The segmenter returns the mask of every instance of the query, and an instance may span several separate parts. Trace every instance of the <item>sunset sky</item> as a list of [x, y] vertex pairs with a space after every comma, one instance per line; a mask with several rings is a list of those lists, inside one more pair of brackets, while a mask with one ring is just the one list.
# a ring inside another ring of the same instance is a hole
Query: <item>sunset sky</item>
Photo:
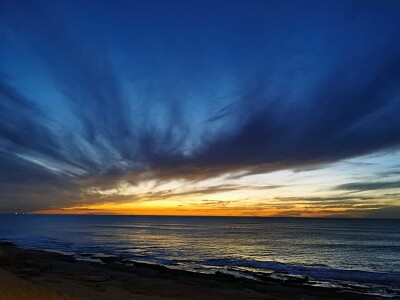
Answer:
[[0, 213], [35, 213], [272, 216], [400, 218], [400, 1], [234, 1], [230, 0], [160, 1], [50, 1], [44, 0], [28, 1], [0, 0]]

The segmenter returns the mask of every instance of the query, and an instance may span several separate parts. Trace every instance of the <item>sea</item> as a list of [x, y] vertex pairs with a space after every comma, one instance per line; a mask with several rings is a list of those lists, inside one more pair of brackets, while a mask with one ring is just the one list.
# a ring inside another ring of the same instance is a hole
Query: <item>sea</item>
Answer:
[[73, 254], [78, 259], [87, 259], [88, 254], [113, 255], [121, 257], [127, 262], [145, 262], [162, 265], [172, 268], [205, 273], [220, 272], [260, 280], [267, 278], [289, 282], [294, 279], [306, 279], [304, 284], [325, 287], [329, 287], [390, 298], [400, 296], [400, 220], [356, 219], [228, 217], [139, 216], [84, 215], [0, 215], [0, 238], [8, 240], [21, 247], [56, 251]]

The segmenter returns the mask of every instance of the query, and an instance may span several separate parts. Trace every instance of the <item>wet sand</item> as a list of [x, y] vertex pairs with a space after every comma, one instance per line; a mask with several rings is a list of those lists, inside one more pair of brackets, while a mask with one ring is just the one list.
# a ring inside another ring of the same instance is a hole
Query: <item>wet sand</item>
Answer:
[[162, 266], [143, 263], [135, 263], [128, 265], [115, 257], [104, 257], [102, 263], [86, 261], [78, 261], [72, 256], [46, 251], [21, 249], [6, 241], [0, 241], [0, 300], [19, 300], [30, 299], [34, 300], [57, 299], [63, 300], [76, 299], [94, 299], [98, 300], [107, 299], [199, 299], [215, 300], [226, 299], [234, 300], [239, 299], [380, 299], [332, 289], [304, 286], [295, 282], [281, 283], [250, 280], [223, 274], [202, 274], [185, 271], [169, 269]]

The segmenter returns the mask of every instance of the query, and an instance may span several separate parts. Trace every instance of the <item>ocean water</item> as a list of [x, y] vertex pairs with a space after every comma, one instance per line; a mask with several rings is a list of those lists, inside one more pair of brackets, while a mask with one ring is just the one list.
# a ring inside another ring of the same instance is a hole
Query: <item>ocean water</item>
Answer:
[[254, 274], [281, 275], [281, 279], [288, 275], [308, 276], [314, 285], [350, 286], [355, 283], [370, 293], [378, 293], [390, 296], [398, 293], [400, 286], [400, 220], [342, 219], [253, 218], [215, 217], [102, 216], [32, 215], [0, 215], [0, 237], [14, 242], [18, 245], [31, 248], [48, 249], [72, 253], [97, 253], [115, 255], [134, 261], [152, 262], [178, 268], [201, 272], [213, 272], [217, 270], [242, 276], [250, 276]]

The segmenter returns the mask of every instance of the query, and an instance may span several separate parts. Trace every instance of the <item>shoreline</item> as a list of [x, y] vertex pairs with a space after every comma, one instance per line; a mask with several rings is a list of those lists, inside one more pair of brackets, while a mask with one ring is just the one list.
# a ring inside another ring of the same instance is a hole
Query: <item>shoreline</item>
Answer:
[[217, 272], [213, 274], [206, 274], [168, 268], [161, 265], [139, 262], [124, 263], [120, 258], [105, 256], [98, 258], [102, 263], [95, 262], [88, 260], [76, 260], [74, 256], [48, 251], [19, 248], [9, 241], [0, 240], [0, 299], [83, 299], [153, 299], [260, 299], [381, 299], [385, 297], [365, 295], [333, 288], [307, 286], [295, 281], [283, 282], [276, 282], [267, 279], [262, 281], [236, 277], [232, 275]]

